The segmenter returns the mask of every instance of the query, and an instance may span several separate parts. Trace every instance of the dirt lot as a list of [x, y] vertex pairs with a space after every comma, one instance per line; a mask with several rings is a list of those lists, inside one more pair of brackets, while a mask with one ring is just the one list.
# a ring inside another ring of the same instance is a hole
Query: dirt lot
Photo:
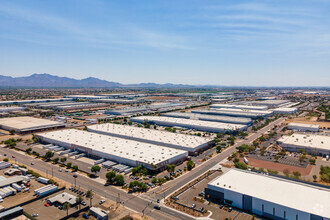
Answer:
[[287, 123], [293, 122], [300, 123], [304, 123], [320, 125], [321, 128], [325, 127], [329, 129], [330, 127], [330, 122], [321, 122], [317, 121], [317, 117], [303, 117], [301, 118], [295, 118], [287, 120], [284, 122]]

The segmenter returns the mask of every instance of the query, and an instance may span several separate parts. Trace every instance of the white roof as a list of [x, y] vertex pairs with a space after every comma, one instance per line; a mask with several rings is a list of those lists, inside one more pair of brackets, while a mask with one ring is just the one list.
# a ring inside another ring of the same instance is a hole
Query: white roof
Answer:
[[299, 123], [292, 122], [292, 123], [287, 124], [290, 126], [292, 126], [306, 128], [318, 128], [321, 126], [319, 125], [313, 124]]
[[256, 106], [246, 105], [230, 104], [214, 104], [210, 105], [210, 108], [230, 108], [243, 109], [260, 110], [267, 110], [268, 108], [268, 106]]
[[235, 112], [242, 113], [240, 112], [244, 113], [242, 112], [257, 114], [271, 114], [274, 112], [270, 110], [258, 110], [246, 109], [242, 109], [226, 108], [221, 108], [219, 109], [215, 109], [216, 111], [221, 112], [226, 112], [226, 111], [231, 112]]
[[293, 145], [304, 147], [310, 147], [322, 149], [330, 150], [330, 138], [329, 136], [319, 135], [314, 135], [296, 134], [296, 133], [290, 136], [283, 136], [277, 140], [280, 142], [284, 144], [288, 144]]
[[13, 117], [11, 118], [4, 118], [0, 119], [0, 125], [16, 129], [23, 130], [28, 130], [41, 128], [46, 127], [50, 127], [55, 126], [64, 125], [63, 123], [49, 120], [48, 119], [44, 119], [31, 117]]
[[72, 205], [76, 203], [76, 199], [77, 197], [71, 194], [64, 192], [62, 193], [57, 195], [49, 199], [50, 202], [51, 200], [51, 203], [58, 202], [62, 204], [64, 204], [66, 202], [70, 203]]
[[181, 118], [177, 118], [160, 116], [139, 116], [141, 117], [137, 117], [133, 118], [136, 119], [146, 121], [151, 121], [155, 123], [157, 123], [157, 121], [161, 122], [165, 122], [173, 124], [177, 124], [179, 126], [183, 125], [196, 126], [201, 126], [205, 127], [222, 129], [231, 130], [241, 129], [246, 127], [246, 125], [234, 124], [229, 123], [225, 123], [209, 121], [194, 120]]
[[186, 151], [165, 147], [157, 145], [151, 144], [109, 136], [75, 129], [69, 129], [67, 130], [61, 130], [39, 134], [38, 135], [39, 137], [43, 137], [70, 144], [86, 148], [91, 149], [95, 151], [112, 155], [119, 157], [150, 164], [152, 163], [157, 164], [163, 162], [172, 158], [179, 155], [187, 153]]
[[[328, 217], [330, 216], [330, 189], [327, 189], [306, 184], [292, 181], [276, 177], [267, 176], [260, 174], [235, 169], [231, 169], [208, 184], [216, 187], [220, 187], [225, 189], [247, 195], [277, 204], [310, 213]], [[322, 207], [322, 213], [319, 213], [319, 207]]]
[[274, 113], [279, 112], [292, 112], [297, 111], [297, 108], [293, 107], [278, 107], [280, 108], [273, 109]]
[[88, 129], [91, 129], [107, 133], [110, 133], [120, 135], [153, 141], [160, 142], [167, 144], [181, 146], [189, 148], [195, 148], [209, 142], [213, 139], [208, 138], [182, 134], [174, 133], [165, 131], [161, 131], [153, 129], [149, 129], [136, 127], [124, 125], [120, 125], [111, 123], [102, 124], [89, 126], [88, 125]]

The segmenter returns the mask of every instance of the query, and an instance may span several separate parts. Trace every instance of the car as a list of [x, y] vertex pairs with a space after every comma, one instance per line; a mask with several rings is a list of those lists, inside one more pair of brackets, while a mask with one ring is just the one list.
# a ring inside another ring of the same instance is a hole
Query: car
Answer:
[[15, 158], [15, 156], [12, 156], [12, 158]]
[[84, 217], [82, 218], [89, 219], [89, 214], [88, 216], [85, 212], [82, 216]]
[[47, 203], [45, 203], [44, 206], [48, 207], [50, 205]]
[[60, 172], [62, 172], [62, 169], [57, 170]]
[[101, 204], [102, 204], [106, 201], [104, 200], [102, 200], [98, 203]]
[[83, 195], [84, 193], [85, 192], [81, 192], [80, 195]]
[[87, 205], [85, 201], [81, 202], [82, 205], [86, 206]]
[[4, 156], [7, 156], [7, 154], [4, 154]]
[[196, 206], [196, 204], [192, 204], [191, 208], [195, 208]]
[[160, 201], [161, 200], [157, 199], [157, 203], [160, 203]]
[[65, 172], [69, 172], [69, 170], [67, 169], [65, 169]]
[[219, 209], [221, 209], [225, 206], [223, 204], [220, 204]]
[[232, 207], [229, 207], [228, 210], [228, 212], [231, 212], [232, 211]]
[[61, 205], [57, 207], [61, 210], [63, 209], [63, 206]]
[[154, 208], [155, 209], [160, 210], [160, 206], [159, 205], [155, 205]]
[[57, 207], [60, 205], [57, 203], [56, 202], [54, 206]]
[[38, 217], [40, 215], [38, 214], [32, 214], [32, 217]]
[[202, 207], [198, 210], [203, 211], [204, 209], [204, 207]]
[[33, 161], [32, 163], [31, 161], [31, 165], [34, 165]]

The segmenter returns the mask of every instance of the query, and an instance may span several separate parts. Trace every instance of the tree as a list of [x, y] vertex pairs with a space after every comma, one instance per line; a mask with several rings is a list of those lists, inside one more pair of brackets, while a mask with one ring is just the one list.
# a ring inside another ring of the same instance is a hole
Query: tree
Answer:
[[112, 171], [113, 172], [107, 172], [106, 174], [106, 178], [109, 183], [112, 183], [113, 182], [116, 175], [116, 173]]
[[154, 184], [156, 184], [158, 182], [157, 178], [152, 178], [151, 182]]
[[56, 158], [54, 158], [53, 161], [54, 163], [58, 163], [59, 159], [58, 157]]
[[54, 156], [54, 153], [51, 151], [47, 151], [44, 156], [45, 159], [49, 160], [50, 158]]
[[235, 163], [239, 162], [240, 160], [237, 158], [236, 158], [232, 161]]
[[8, 158], [4, 158], [3, 160], [4, 162], [8, 162], [10, 160]]
[[145, 191], [144, 192], [148, 190], [148, 187], [144, 182], [141, 187], [141, 191]]
[[123, 176], [119, 174], [114, 177], [114, 182], [117, 184], [115, 185], [123, 186], [125, 184], [125, 180]]
[[294, 178], [299, 179], [301, 175], [302, 174], [298, 171], [294, 171], [293, 174]]
[[166, 165], [166, 169], [169, 173], [173, 173], [175, 171], [175, 167], [177, 167], [173, 164], [168, 164]]
[[192, 160], [188, 160], [190, 161], [187, 161], [187, 168], [188, 170], [192, 170], [195, 166], [194, 162]]
[[81, 195], [78, 195], [76, 198], [76, 202], [79, 206], [79, 210], [80, 210], [82, 201], [83, 201], [83, 199]]
[[9, 131], [10, 135], [13, 135], [17, 132], [13, 129]]
[[25, 150], [27, 154], [28, 152], [28, 154], [31, 153], [32, 149], [32, 148], [30, 147]]
[[61, 163], [65, 163], [67, 159], [67, 158], [64, 157], [60, 159]]
[[93, 193], [91, 190], [88, 190], [86, 193], [86, 197], [89, 198], [90, 198], [90, 207], [92, 207], [92, 199], [94, 194]]
[[66, 166], [68, 166], [66, 167], [70, 169], [72, 165], [71, 161], [70, 163], [69, 161]]
[[283, 170], [283, 172], [285, 176], [289, 176], [290, 174], [290, 170], [286, 168], [286, 169]]
[[75, 171], [79, 170], [78, 169], [78, 165], [74, 165], [73, 167], [72, 165], [72, 169]]
[[315, 165], [316, 160], [312, 158], [310, 159], [309, 160], [310, 164]]
[[248, 168], [246, 164], [241, 162], [238, 162], [234, 164], [236, 168], [240, 169], [247, 170], [247, 168]]
[[68, 217], [68, 212], [70, 208], [70, 204], [67, 202], [66, 201], [63, 205], [63, 210], [66, 210], [67, 211], [67, 215]]
[[96, 176], [97, 173], [98, 172], [101, 170], [101, 167], [97, 165], [91, 167], [91, 172], [95, 173]]
[[314, 182], [316, 182], [317, 178], [317, 175], [313, 175]]
[[222, 147], [218, 145], [216, 148], [217, 153], [220, 153], [222, 149]]

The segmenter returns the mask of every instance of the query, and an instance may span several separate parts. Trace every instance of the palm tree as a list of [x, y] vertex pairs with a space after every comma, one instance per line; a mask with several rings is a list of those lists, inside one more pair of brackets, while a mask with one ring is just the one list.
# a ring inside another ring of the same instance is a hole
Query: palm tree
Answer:
[[67, 217], [68, 215], [68, 211], [70, 208], [70, 204], [67, 202], [66, 201], [63, 205], [63, 210], [66, 210], [67, 212]]
[[90, 207], [92, 207], [92, 204], [93, 192], [90, 190], [89, 189], [86, 193], [86, 197], [89, 198], [90, 198]]
[[79, 211], [81, 207], [81, 201], [82, 203], [83, 199], [81, 195], [78, 195], [76, 198], [76, 202], [79, 206]]

